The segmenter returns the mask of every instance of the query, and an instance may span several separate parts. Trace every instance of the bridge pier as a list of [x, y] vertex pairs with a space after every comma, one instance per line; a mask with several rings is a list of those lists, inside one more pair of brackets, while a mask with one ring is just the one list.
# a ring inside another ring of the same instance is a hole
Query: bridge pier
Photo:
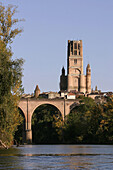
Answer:
[[26, 130], [26, 143], [28, 144], [32, 144], [32, 130]]

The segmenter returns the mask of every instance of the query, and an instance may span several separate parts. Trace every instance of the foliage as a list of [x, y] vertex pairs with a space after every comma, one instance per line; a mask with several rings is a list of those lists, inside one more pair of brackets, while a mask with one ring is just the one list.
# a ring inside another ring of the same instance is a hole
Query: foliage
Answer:
[[108, 99], [107, 103], [103, 104], [103, 119], [101, 120], [100, 129], [99, 129], [102, 134], [103, 140], [104, 138], [104, 143], [113, 143], [113, 97], [112, 97]]
[[81, 104], [80, 105], [75, 107], [67, 117], [67, 118], [64, 124], [63, 130], [64, 138], [65, 143], [72, 143], [99, 144], [106, 144], [113, 143], [113, 98], [109, 99], [105, 104], [96, 104], [95, 101], [90, 98], [85, 98], [80, 102]]
[[13, 26], [20, 21], [21, 21], [21, 20], [13, 18], [13, 17], [16, 12], [17, 7], [9, 5], [8, 6], [7, 8], [5, 7], [1, 4], [0, 5], [0, 38], [5, 44], [12, 43], [14, 38], [15, 38], [15, 36], [22, 32], [22, 29], [14, 28], [13, 30]]
[[33, 139], [33, 143], [37, 144], [39, 143], [43, 144], [58, 143], [61, 141], [62, 133], [62, 129], [61, 131], [63, 120], [62, 122], [62, 118], [60, 114], [60, 113], [57, 108], [51, 105], [42, 105], [36, 109], [32, 117], [32, 123]]
[[1, 3], [0, 8], [0, 139], [8, 146], [10, 146], [13, 139], [14, 134], [17, 129], [17, 127], [20, 123], [22, 120], [21, 116], [19, 114], [18, 108], [17, 106], [21, 95], [23, 91], [22, 86], [22, 79], [21, 81], [22, 75], [22, 70], [23, 60], [21, 59], [12, 60], [12, 53], [10, 45], [13, 41], [13, 38], [23, 30], [16, 28], [14, 29], [13, 25], [14, 25], [20, 20], [16, 19], [13, 19], [13, 15], [15, 14], [16, 10], [16, 8], [12, 6], [8, 6], [6, 9]]
[[22, 119], [21, 125], [20, 123], [17, 127], [17, 131], [15, 132], [14, 139], [14, 144], [18, 145], [23, 144], [26, 142], [26, 138], [25, 129], [25, 118], [24, 114], [21, 109], [19, 109], [19, 113], [21, 116], [23, 120]]
[[52, 106], [47, 105], [43, 105], [36, 109], [33, 115], [32, 122], [33, 136], [33, 140], [35, 144], [39, 143], [43, 144], [56, 143], [77, 144], [113, 144], [113, 98], [109, 98], [106, 103], [102, 104], [97, 104], [94, 100], [90, 98], [89, 98], [84, 97], [80, 98], [80, 105], [76, 106], [70, 113], [66, 118], [64, 122], [63, 121], [58, 110]]
[[90, 117], [91, 117], [91, 111], [93, 106], [95, 106], [95, 104], [94, 100], [90, 98], [84, 98], [86, 97], [82, 98], [82, 100], [80, 100], [80, 105], [75, 107], [70, 113], [67, 117], [67, 118], [64, 124], [64, 139], [66, 143], [82, 143], [84, 139], [84, 135], [87, 133], [87, 129]]

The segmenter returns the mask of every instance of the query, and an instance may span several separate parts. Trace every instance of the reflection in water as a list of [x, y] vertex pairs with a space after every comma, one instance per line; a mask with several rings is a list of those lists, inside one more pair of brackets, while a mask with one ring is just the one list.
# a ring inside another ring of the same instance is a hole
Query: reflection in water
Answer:
[[112, 169], [113, 165], [113, 160], [112, 162], [113, 156], [113, 146], [111, 145], [83, 145], [33, 145], [34, 146], [30, 145], [21, 147], [16, 148], [12, 148], [7, 150], [0, 150], [0, 169]]

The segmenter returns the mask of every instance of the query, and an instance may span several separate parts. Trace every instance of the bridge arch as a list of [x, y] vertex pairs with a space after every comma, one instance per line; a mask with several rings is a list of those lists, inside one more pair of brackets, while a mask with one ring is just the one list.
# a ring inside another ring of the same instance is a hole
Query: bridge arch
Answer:
[[22, 98], [19, 103], [18, 106], [23, 112], [25, 117], [26, 123], [26, 142], [28, 143], [32, 143], [32, 127], [31, 123], [32, 119], [32, 116], [36, 108], [37, 108], [42, 105], [47, 104], [47, 105], [51, 105], [58, 109], [62, 116], [63, 120], [65, 119], [65, 116], [69, 114], [71, 109], [71, 105], [72, 107], [74, 103], [78, 103], [79, 102], [74, 100], [60, 99], [48, 99], [42, 98], [44, 99], [34, 98]]
[[37, 107], [34, 111], [31, 118], [31, 122], [32, 136], [32, 140], [33, 144], [46, 144], [55, 143], [59, 143], [60, 139], [59, 135], [56, 129], [57, 129], [57, 122], [63, 122], [63, 118], [61, 113], [58, 108], [51, 104], [45, 103], [47, 104], [42, 104]]
[[58, 109], [60, 112], [63, 118], [63, 114], [62, 111], [57, 105], [50, 102], [44, 102], [39, 104], [38, 104], [32, 109], [31, 114], [31, 118], [32, 118], [34, 111], [39, 107], [43, 105], [50, 105]]
[[25, 122], [27, 119], [24, 109], [20, 106], [18, 106], [18, 110], [19, 108], [23, 114], [25, 118]]

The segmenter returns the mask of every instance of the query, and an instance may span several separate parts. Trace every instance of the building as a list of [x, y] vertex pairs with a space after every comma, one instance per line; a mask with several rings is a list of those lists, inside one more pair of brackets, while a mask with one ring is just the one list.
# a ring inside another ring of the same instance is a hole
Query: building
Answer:
[[51, 99], [60, 98], [60, 94], [56, 92], [49, 92], [48, 95], [48, 99]]
[[62, 71], [62, 73], [60, 77], [60, 91], [65, 91], [69, 92], [73, 91], [87, 93], [91, 93], [91, 69], [89, 64], [87, 65], [86, 70], [86, 75], [83, 74], [83, 53], [82, 40], [76, 41], [74, 41], [68, 40], [67, 55], [67, 75], [65, 75], [65, 70], [63, 66]]
[[67, 94], [67, 99], [76, 99], [76, 95], [73, 93], [71, 92]]
[[51, 92], [44, 92], [40, 94], [39, 93], [39, 98], [43, 98], [50, 99], [60, 98], [60, 94], [59, 93], [50, 91]]

